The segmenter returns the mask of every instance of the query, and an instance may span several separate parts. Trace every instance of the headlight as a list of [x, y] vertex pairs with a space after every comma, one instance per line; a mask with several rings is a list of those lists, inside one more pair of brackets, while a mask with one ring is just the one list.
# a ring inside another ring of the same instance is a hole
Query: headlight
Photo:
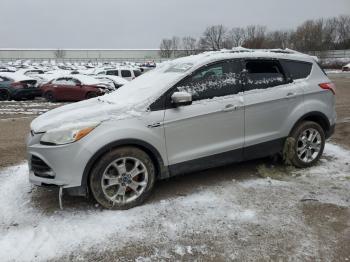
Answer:
[[94, 129], [98, 126], [99, 123], [91, 123], [89, 124], [79, 124], [70, 126], [66, 126], [50, 130], [45, 133], [42, 137], [40, 141], [44, 144], [62, 145], [72, 143], [77, 141], [81, 139], [87, 135]]

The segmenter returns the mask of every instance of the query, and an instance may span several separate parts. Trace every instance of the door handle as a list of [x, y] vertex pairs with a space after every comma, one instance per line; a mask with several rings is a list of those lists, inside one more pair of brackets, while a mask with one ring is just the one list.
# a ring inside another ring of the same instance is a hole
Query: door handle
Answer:
[[290, 92], [286, 94], [286, 98], [288, 99], [293, 98], [294, 98], [298, 95], [295, 93]]
[[223, 110], [225, 112], [233, 111], [239, 108], [238, 106], [231, 104], [227, 104]]

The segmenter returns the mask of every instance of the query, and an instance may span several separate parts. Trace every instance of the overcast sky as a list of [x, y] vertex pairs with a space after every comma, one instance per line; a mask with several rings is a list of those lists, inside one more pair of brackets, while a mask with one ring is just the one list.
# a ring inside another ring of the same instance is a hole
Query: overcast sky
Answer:
[[200, 35], [208, 25], [222, 24], [227, 27], [246, 26], [250, 24], [266, 25], [270, 29], [288, 29], [293, 28], [307, 19], [336, 16], [343, 14], [350, 14], [350, 0], [249, 0], [245, 1], [223, 0], [0, 0], [0, 48], [154, 48], [158, 48], [161, 38], [175, 35], [182, 36], [190, 35], [196, 37]]

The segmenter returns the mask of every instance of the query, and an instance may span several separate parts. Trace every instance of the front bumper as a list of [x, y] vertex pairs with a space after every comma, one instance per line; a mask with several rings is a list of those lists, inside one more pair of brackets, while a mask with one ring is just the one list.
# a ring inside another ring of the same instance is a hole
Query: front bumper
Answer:
[[43, 134], [30, 134], [27, 139], [27, 146], [29, 169], [29, 180], [32, 184], [40, 186], [57, 186], [65, 188], [77, 188], [81, 187], [83, 173], [88, 161], [92, 156], [92, 153], [87, 150], [81, 140], [70, 144], [58, 146], [44, 145], [40, 144], [40, 139]]

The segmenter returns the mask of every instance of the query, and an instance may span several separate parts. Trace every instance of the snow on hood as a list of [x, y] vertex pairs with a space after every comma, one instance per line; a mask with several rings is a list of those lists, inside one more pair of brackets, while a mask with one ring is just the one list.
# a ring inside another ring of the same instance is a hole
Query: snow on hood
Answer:
[[167, 66], [160, 69], [149, 72], [128, 83], [117, 90], [109, 94], [103, 96], [64, 106], [54, 109], [44, 114], [33, 120], [31, 124], [31, 129], [35, 132], [45, 132], [51, 129], [58, 128], [72, 123], [99, 122], [111, 119], [121, 119], [138, 116], [147, 110], [150, 104], [163, 93], [170, 86], [175, 83], [183, 77], [183, 73], [175, 72], [166, 72]]

